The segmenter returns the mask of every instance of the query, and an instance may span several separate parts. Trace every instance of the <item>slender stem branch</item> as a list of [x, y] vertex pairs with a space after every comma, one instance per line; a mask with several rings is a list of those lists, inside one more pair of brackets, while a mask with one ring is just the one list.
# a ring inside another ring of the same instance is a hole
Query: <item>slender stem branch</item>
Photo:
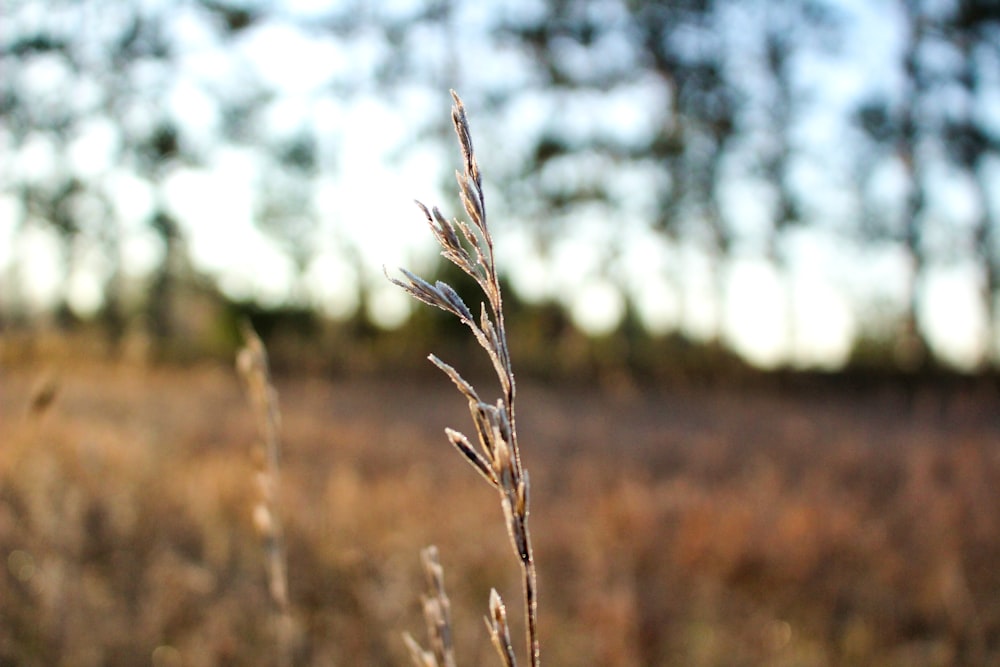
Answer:
[[523, 577], [523, 585], [527, 624], [527, 641], [531, 667], [540, 667], [540, 643], [538, 634], [537, 619], [537, 575], [534, 560], [531, 554], [529, 541], [529, 559], [522, 563]]
[[[528, 528], [529, 487], [527, 474], [522, 465], [515, 418], [516, 390], [507, 337], [499, 276], [496, 266], [493, 240], [487, 224], [482, 183], [464, 107], [458, 95], [453, 92], [452, 118], [462, 151], [464, 171], [456, 174], [462, 201], [471, 222], [448, 221], [437, 208], [430, 209], [418, 203], [447, 259], [477, 282], [490, 306], [483, 305], [478, 323], [455, 289], [442, 282], [431, 283], [405, 270], [406, 282], [389, 278], [416, 299], [451, 313], [469, 327], [480, 344], [491, 357], [504, 396], [494, 405], [482, 402], [471, 386], [452, 368], [431, 355], [431, 360], [449, 376], [468, 399], [482, 452], [477, 452], [464, 435], [450, 429], [446, 431], [450, 441], [485, 479], [498, 490], [512, 547], [521, 565], [526, 618], [526, 641], [531, 667], [540, 667], [540, 647], [537, 616], [537, 577]], [[510, 646], [505, 608], [495, 592], [491, 597], [492, 620], [486, 620], [503, 662], [514, 667], [514, 653]], [[423, 660], [424, 654], [410, 646], [416, 659]]]

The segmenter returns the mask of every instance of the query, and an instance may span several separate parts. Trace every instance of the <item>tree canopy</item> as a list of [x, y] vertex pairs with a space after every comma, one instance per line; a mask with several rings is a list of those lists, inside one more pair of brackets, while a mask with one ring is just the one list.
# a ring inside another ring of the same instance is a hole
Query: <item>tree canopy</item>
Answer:
[[[404, 173], [448, 179], [447, 89], [459, 89], [473, 114], [502, 253], [509, 254], [510, 279], [524, 301], [548, 304], [595, 331], [633, 318], [651, 333], [675, 333], [734, 346], [762, 363], [843, 363], [852, 341], [879, 332], [890, 339], [899, 363], [916, 367], [947, 351], [950, 337], [966, 341], [951, 361], [970, 367], [999, 360], [1000, 241], [997, 227], [1000, 129], [1000, 10], [988, 0], [898, 1], [868, 8], [833, 0], [774, 2], [754, 0], [476, 2], [425, 0], [381, 5], [360, 2], [284, 3], [221, 0], [40, 2], [9, 2], [0, 43], [3, 230], [8, 242], [0, 298], [7, 319], [46, 309], [98, 315], [117, 334], [139, 314], [158, 336], [171, 336], [178, 285], [200, 275], [234, 298], [315, 307], [338, 316], [382, 317], [383, 281], [378, 254], [399, 238], [378, 235], [360, 207], [342, 211], [344, 189], [366, 182], [372, 211], [388, 196], [407, 202], [423, 193], [389, 190], [363, 175], [372, 163], [353, 143], [363, 130], [382, 144], [372, 149]], [[964, 308], [966, 321], [950, 319], [948, 306]], [[754, 326], [764, 353], [746, 343]]]

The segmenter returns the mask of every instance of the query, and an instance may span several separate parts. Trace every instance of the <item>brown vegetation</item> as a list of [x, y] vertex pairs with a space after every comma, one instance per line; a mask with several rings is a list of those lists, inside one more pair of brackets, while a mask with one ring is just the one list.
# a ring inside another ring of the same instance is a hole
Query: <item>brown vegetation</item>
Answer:
[[[889, 393], [780, 396], [762, 391], [656, 391], [608, 396], [591, 389], [521, 384], [520, 433], [532, 474], [534, 539], [542, 597], [541, 640], [552, 665], [987, 665], [1000, 659], [1000, 413], [995, 394], [927, 394], [913, 408]], [[253, 525], [255, 421], [231, 367], [147, 368], [82, 363], [47, 371], [34, 364], [8, 365], [0, 376], [0, 665], [275, 664], [265, 556]], [[282, 516], [288, 563], [289, 602], [298, 633], [295, 664], [401, 665], [408, 659], [399, 632], [420, 626], [421, 546], [436, 542], [446, 571], [458, 661], [482, 665], [496, 659], [479, 619], [491, 585], [515, 598], [519, 580], [489, 491], [442, 441], [441, 424], [460, 423], [465, 411], [448, 382], [336, 381], [294, 377], [277, 381], [283, 412]], [[43, 409], [34, 398], [39, 383], [57, 390]]]

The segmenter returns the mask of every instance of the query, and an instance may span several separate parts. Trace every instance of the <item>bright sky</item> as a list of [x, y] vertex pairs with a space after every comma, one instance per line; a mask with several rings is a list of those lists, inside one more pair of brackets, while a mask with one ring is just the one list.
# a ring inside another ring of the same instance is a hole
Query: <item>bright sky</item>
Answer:
[[[356, 307], [359, 280], [374, 289], [369, 314], [385, 327], [403, 324], [413, 304], [382, 277], [382, 267], [425, 270], [435, 250], [413, 198], [432, 205], [443, 198], [437, 187], [443, 162], [458, 167], [458, 147], [443, 155], [423, 147], [390, 164], [388, 156], [427, 114], [449, 114], [447, 89], [435, 96], [415, 92], [393, 107], [366, 97], [344, 105], [316, 91], [373, 55], [376, 43], [346, 50], [321, 36], [307, 36], [288, 22], [253, 27], [241, 41], [236, 59], [197, 22], [179, 11], [173, 24], [185, 47], [183, 61], [190, 71], [168, 96], [171, 108], [207, 138], [220, 120], [204, 88], [240, 79], [242, 68], [250, 67], [284, 95], [268, 116], [268, 124], [278, 133], [309, 123], [334, 136], [337, 168], [319, 179], [315, 195], [321, 223], [317, 256], [306, 272], [306, 292], [317, 306], [332, 315], [346, 315]], [[500, 262], [510, 270], [515, 287], [529, 300], [557, 299], [566, 305], [577, 324], [596, 335], [614, 329], [625, 311], [625, 298], [600, 267], [601, 253], [611, 234], [626, 233], [628, 242], [613, 268], [651, 332], [666, 332], [678, 327], [698, 337], [721, 327], [727, 340], [755, 364], [773, 366], [789, 361], [798, 365], [834, 367], [844, 360], [863, 325], [851, 304], [859, 297], [870, 298], [873, 284], [891, 300], [904, 291], [901, 257], [891, 252], [857, 258], [823, 226], [794, 235], [790, 284], [773, 267], [749, 254], [720, 271], [697, 247], [677, 246], [641, 227], [641, 206], [613, 224], [598, 216], [574, 222], [575, 235], [554, 251], [553, 262], [545, 262], [524, 232], [495, 223]], [[194, 264], [218, 278], [228, 293], [277, 304], [293, 286], [294, 266], [253, 223], [253, 200], [264, 173], [252, 153], [237, 148], [211, 149], [207, 166], [179, 168], [167, 176], [164, 192], [187, 233]], [[985, 317], [971, 268], [959, 266], [930, 272], [924, 295], [927, 330], [942, 354], [960, 367], [973, 364], [985, 346]], [[140, 274], [155, 265], [161, 251], [142, 222], [153, 206], [149, 187], [108, 164], [115, 133], [99, 121], [79, 138], [74, 154], [82, 166], [111, 172], [129, 271]], [[14, 202], [0, 199], [0, 268], [22, 253], [39, 258], [23, 265], [24, 280], [40, 303], [52, 298], [58, 289], [61, 262], [54, 239], [39, 231], [13, 238]], [[819, 114], [803, 129], [835, 156], [840, 134], [829, 122], [834, 110], [887, 76], [873, 68], [834, 70], [828, 61], [802, 62], [821, 81], [832, 104], [830, 118]], [[857, 22], [857, 41], [845, 46], [852, 57], [885, 63], [872, 49], [892, 49], [897, 41], [884, 3], [847, 2]], [[630, 96], [610, 101], [620, 127], [640, 133], [651, 117], [642, 110], [658, 103], [655, 89], [640, 82]], [[100, 300], [99, 255], [71, 277], [70, 300], [81, 312], [96, 309]], [[746, 226], [768, 217], [754, 190], [735, 188], [726, 204]], [[478, 143], [483, 174], [489, 186], [491, 162], [504, 160], [496, 137], [484, 134]], [[52, 146], [28, 147], [26, 167], [43, 171], [54, 167]], [[289, 14], [320, 14], [330, 0], [286, 0]], [[958, 187], [947, 204], [957, 210], [969, 207], [968, 194]], [[539, 111], [528, 103], [517, 111], [526, 122]], [[642, 173], [623, 179], [624, 187], [642, 187]], [[814, 168], [802, 167], [798, 179], [820, 179]], [[721, 288], [725, 299], [718, 309], [711, 295]], [[476, 107], [469, 107], [472, 130], [477, 134]], [[504, 71], [484, 68], [482, 76], [505, 76]], [[464, 58], [477, 58], [476, 44], [470, 44]], [[839, 201], [832, 192], [828, 209], [838, 211]], [[467, 10], [469, 21], [482, 20], [473, 10]], [[359, 277], [352, 267], [356, 261], [365, 269]], [[504, 194], [491, 192], [488, 207]], [[359, 256], [351, 258], [345, 239]]]

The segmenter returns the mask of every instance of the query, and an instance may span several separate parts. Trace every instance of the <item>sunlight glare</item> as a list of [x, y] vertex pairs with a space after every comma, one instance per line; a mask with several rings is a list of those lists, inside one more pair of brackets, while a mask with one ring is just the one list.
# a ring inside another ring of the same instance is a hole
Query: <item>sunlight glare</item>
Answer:
[[730, 273], [726, 291], [725, 312], [725, 334], [737, 350], [753, 363], [765, 368], [775, 367], [785, 360], [787, 341], [787, 333], [784, 289], [774, 269], [763, 262], [744, 260], [735, 263]]
[[378, 327], [389, 330], [396, 329], [405, 323], [411, 312], [412, 308], [411, 299], [408, 294], [398, 287], [385, 281], [371, 286], [367, 304], [366, 317]]
[[856, 333], [856, 324], [843, 294], [826, 283], [816, 279], [798, 277], [795, 289], [795, 317], [793, 330], [796, 364], [805, 367], [813, 367], [834, 370], [848, 360]]
[[620, 324], [625, 312], [625, 302], [620, 290], [608, 280], [603, 278], [591, 278], [580, 285], [570, 297], [570, 313], [574, 324], [588, 334], [594, 336], [601, 336], [609, 334]]
[[359, 281], [355, 270], [343, 256], [335, 251], [322, 253], [313, 260], [305, 276], [306, 285], [317, 306], [325, 315], [337, 319], [347, 318], [355, 314], [359, 305]]
[[19, 236], [14, 256], [23, 259], [17, 264], [26, 299], [31, 308], [41, 312], [54, 306], [60, 294], [64, 272], [61, 260], [60, 241], [56, 234], [48, 228], [43, 229], [34, 226], [24, 229]]
[[977, 292], [977, 277], [972, 266], [933, 270], [927, 276], [922, 303], [923, 310], [931, 315], [922, 318], [922, 322], [936, 351], [949, 362], [968, 371], [974, 368], [988, 344], [987, 321], [985, 310]]

